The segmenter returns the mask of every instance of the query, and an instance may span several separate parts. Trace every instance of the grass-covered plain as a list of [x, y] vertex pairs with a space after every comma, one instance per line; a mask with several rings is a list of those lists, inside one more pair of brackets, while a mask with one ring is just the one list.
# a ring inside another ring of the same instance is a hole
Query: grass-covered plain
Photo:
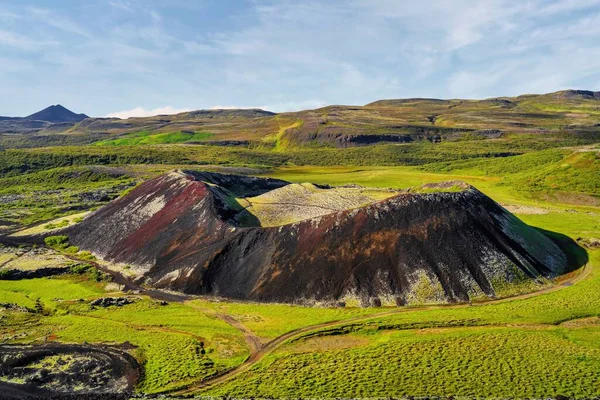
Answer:
[[[600, 325], [596, 322], [600, 311], [600, 250], [589, 248], [589, 264], [577, 283], [530, 297], [483, 304], [393, 309], [400, 311], [392, 315], [374, 315], [391, 309], [335, 308], [311, 308], [282, 305], [253, 304], [201, 299], [164, 305], [143, 295], [131, 295], [137, 301], [124, 307], [92, 308], [88, 302], [102, 296], [123, 296], [127, 294], [107, 292], [107, 282], [96, 282], [85, 274], [16, 281], [0, 280], [0, 303], [15, 303], [33, 312], [6, 308], [0, 312], [0, 337], [3, 343], [53, 341], [128, 344], [131, 352], [144, 366], [144, 376], [138, 387], [140, 392], [157, 393], [181, 388], [241, 364], [250, 352], [242, 331], [220, 317], [227, 314], [265, 343], [291, 330], [331, 321], [340, 321], [343, 335], [314, 334], [285, 344], [248, 370], [204, 393], [250, 397], [261, 396], [339, 397], [422, 395], [450, 395], [504, 397], [541, 397], [561, 394], [582, 398], [600, 395]], [[176, 167], [202, 168], [207, 165], [260, 168], [263, 174], [291, 181], [341, 185], [350, 183], [383, 188], [407, 188], [438, 181], [459, 180], [468, 182], [503, 204], [530, 207], [517, 215], [528, 224], [577, 239], [600, 238], [599, 171], [598, 151], [577, 136], [509, 136], [492, 140], [464, 140], [434, 144], [427, 142], [342, 149], [332, 148], [293, 148], [285, 137], [286, 128], [275, 139], [275, 147], [238, 148], [181, 144], [181, 133], [139, 133], [109, 139], [117, 142], [86, 146], [2, 151], [0, 159], [0, 220], [25, 224], [36, 223], [36, 230], [45, 230], [49, 219], [100, 206], [138, 182]], [[13, 261], [3, 253], [1, 261], [24, 266], [31, 261], [23, 257]], [[439, 124], [456, 125], [455, 116], [448, 114], [441, 119]], [[531, 110], [550, 105], [531, 102]], [[358, 322], [344, 324], [343, 320], [365, 318]], [[586, 147], [564, 148], [584, 143]]]
[[[290, 344], [268, 357], [258, 366], [249, 372], [222, 386], [211, 390], [209, 394], [242, 397], [250, 395], [261, 397], [342, 397], [461, 396], [472, 398], [542, 398], [559, 395], [583, 397], [598, 396], [598, 370], [600, 366], [600, 351], [592, 338], [585, 337], [586, 331], [600, 332], [600, 327], [569, 330], [562, 328], [490, 328], [416, 330], [357, 333], [319, 342], [309, 338], [303, 345]], [[569, 337], [572, 332], [580, 340], [577, 344]]]
[[342, 321], [349, 318], [353, 318], [381, 312], [381, 308], [316, 308], [304, 307], [281, 304], [265, 304], [230, 302], [226, 301], [220, 302], [201, 300], [192, 300], [191, 305], [231, 316], [242, 324], [260, 338], [263, 344], [287, 332], [303, 327], [331, 321]]
[[592, 267], [600, 264], [600, 251], [590, 252], [589, 276], [573, 285], [532, 297], [489, 304], [416, 308], [385, 317], [376, 317], [360, 322], [345, 324], [331, 330], [332, 336], [324, 331], [293, 341], [266, 357], [248, 371], [204, 393], [214, 395], [273, 397], [374, 397], [418, 395], [485, 397], [531, 397], [536, 398], [560, 395], [587, 398], [600, 395], [600, 355], [597, 340], [600, 333], [600, 273]]

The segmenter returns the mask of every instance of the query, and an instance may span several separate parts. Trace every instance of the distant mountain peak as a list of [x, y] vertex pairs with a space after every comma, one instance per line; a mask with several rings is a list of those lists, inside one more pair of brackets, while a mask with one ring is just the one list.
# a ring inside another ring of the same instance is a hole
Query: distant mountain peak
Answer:
[[89, 117], [84, 114], [77, 114], [71, 111], [60, 104], [55, 104], [57, 105], [52, 105], [42, 110], [28, 116], [24, 118], [30, 120], [35, 120], [46, 121], [54, 123], [69, 122], [78, 122]]

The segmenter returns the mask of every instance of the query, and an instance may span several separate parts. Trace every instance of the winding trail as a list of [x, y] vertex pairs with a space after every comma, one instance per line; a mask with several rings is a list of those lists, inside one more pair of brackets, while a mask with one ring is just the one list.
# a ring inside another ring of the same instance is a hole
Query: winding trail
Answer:
[[[183, 303], [190, 307], [202, 312], [212, 314], [241, 332], [249, 349], [249, 356], [243, 363], [220, 374], [199, 382], [193, 383], [188, 388], [162, 393], [175, 396], [190, 396], [227, 381], [247, 371], [267, 355], [272, 353], [290, 340], [298, 339], [306, 335], [346, 324], [366, 321], [375, 318], [388, 316], [408, 312], [438, 309], [452, 309], [506, 302], [530, 298], [563, 289], [583, 280], [588, 277], [592, 269], [589, 263], [568, 274], [555, 285], [546, 288], [538, 291], [514, 296], [468, 304], [451, 304], [389, 309], [381, 312], [345, 319], [331, 321], [299, 328], [288, 332], [273, 339], [266, 344], [262, 344], [260, 340], [254, 333], [233, 317], [187, 302], [199, 298], [196, 296], [167, 292], [160, 290], [145, 288], [131, 281], [118, 272], [109, 269], [94, 261], [82, 260], [71, 254], [61, 252], [65, 257], [78, 262], [84, 262], [90, 264], [113, 277], [113, 282], [123, 285], [128, 290], [133, 290], [156, 300]], [[160, 328], [161, 331], [183, 334], [187, 332], [178, 331], [168, 328]], [[145, 326], [138, 326], [144, 329], [153, 329], [159, 327]], [[188, 331], [188, 335], [193, 336]]]
[[[267, 355], [273, 352], [290, 340], [298, 339], [308, 334], [319, 332], [327, 328], [338, 327], [345, 324], [360, 322], [369, 320], [375, 318], [388, 316], [407, 312], [438, 309], [446, 309], [472, 307], [472, 304], [446, 305], [425, 306], [406, 308], [398, 308], [391, 310], [347, 319], [331, 321], [323, 323], [308, 326], [293, 330], [277, 337], [261, 347], [255, 352], [251, 352], [250, 356], [240, 365], [229, 370], [224, 373], [192, 385], [185, 389], [169, 392], [168, 395], [181, 396], [189, 396], [197, 394], [202, 391], [229, 380], [245, 372], [260, 361]], [[587, 264], [582, 267], [570, 273], [567, 278], [558, 284], [538, 291], [474, 304], [479, 305], [495, 304], [510, 301], [525, 299], [553, 292], [572, 285], [586, 278], [590, 273], [592, 268]]]
[[259, 352], [263, 346], [261, 341], [259, 337], [257, 336], [250, 330], [242, 324], [239, 321], [228, 315], [220, 313], [214, 311], [191, 303], [186, 302], [185, 305], [202, 312], [206, 314], [211, 314], [222, 320], [231, 326], [235, 328], [241, 332], [248, 347], [250, 352], [249, 359], [254, 354]]
[[[193, 395], [200, 391], [224, 382], [246, 371], [267, 355], [273, 352], [289, 340], [297, 339], [306, 334], [341, 325], [342, 324], [358, 322], [374, 318], [396, 314], [403, 311], [395, 308], [395, 310], [371, 314], [364, 316], [327, 322], [309, 326], [290, 331], [277, 337], [266, 344], [261, 346], [257, 351], [253, 353], [240, 365], [222, 374], [198, 383], [185, 389], [176, 391], [168, 394], [178, 396]], [[410, 309], [415, 311], [415, 308]]]

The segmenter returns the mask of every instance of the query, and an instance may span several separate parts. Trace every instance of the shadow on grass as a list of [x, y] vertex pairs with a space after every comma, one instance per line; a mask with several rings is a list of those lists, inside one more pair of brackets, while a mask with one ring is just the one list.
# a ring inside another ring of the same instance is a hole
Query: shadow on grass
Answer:
[[576, 270], [588, 263], [589, 259], [588, 252], [574, 240], [568, 236], [560, 233], [551, 231], [536, 227], [532, 227], [534, 228], [555, 242], [565, 253], [567, 257], [568, 265], [567, 269], [565, 273], [571, 272]]

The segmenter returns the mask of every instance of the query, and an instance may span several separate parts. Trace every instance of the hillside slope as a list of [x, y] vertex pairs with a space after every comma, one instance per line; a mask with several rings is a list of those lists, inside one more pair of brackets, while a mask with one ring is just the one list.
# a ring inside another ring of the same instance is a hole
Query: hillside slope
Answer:
[[[548, 138], [564, 138], [565, 136], [585, 139], [585, 143], [600, 142], [600, 92], [568, 90], [542, 95], [528, 95], [477, 100], [403, 99], [377, 101], [363, 106], [334, 105], [317, 109], [277, 114], [257, 109], [199, 110], [172, 115], [160, 115], [143, 118], [88, 118], [81, 121], [71, 118], [61, 120], [61, 124], [23, 122], [22, 127], [13, 120], [0, 121], [0, 132], [20, 133], [27, 132], [43, 135], [68, 133], [75, 138], [79, 135], [90, 137], [90, 142], [102, 140], [102, 144], [125, 145], [138, 143], [127, 138], [165, 134], [185, 134], [204, 133], [200, 139], [182, 136], [181, 140], [189, 144], [207, 144], [261, 147], [279, 150], [292, 147], [350, 147], [386, 143], [398, 144], [425, 141], [436, 143], [443, 141], [495, 139], [512, 135], [542, 136]], [[161, 143], [151, 139], [140, 143]], [[72, 114], [82, 119], [82, 115]]]
[[144, 183], [125, 196], [98, 210], [79, 224], [65, 230], [72, 243], [109, 261], [125, 265], [148, 285], [191, 293], [270, 302], [310, 303], [357, 302], [361, 304], [411, 304], [465, 301], [475, 298], [500, 295], [507, 287], [524, 285], [531, 289], [568, 270], [567, 256], [552, 240], [522, 222], [473, 187], [456, 183], [425, 188], [427, 193], [399, 192], [386, 199], [348, 210], [337, 211], [279, 226], [262, 227], [259, 218], [238, 218], [239, 214], [248, 212], [237, 199], [258, 196], [288, 185], [284, 181], [216, 174], [177, 171]]

